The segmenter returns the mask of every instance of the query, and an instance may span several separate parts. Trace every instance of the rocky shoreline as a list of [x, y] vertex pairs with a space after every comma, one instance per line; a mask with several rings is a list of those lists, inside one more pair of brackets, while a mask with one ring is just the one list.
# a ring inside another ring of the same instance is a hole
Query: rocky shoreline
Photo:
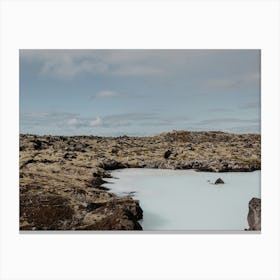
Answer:
[[143, 212], [138, 201], [129, 196], [120, 198], [110, 192], [102, 186], [106, 177], [110, 177], [110, 170], [122, 168], [143, 168], [194, 169], [198, 171], [223, 172], [247, 172], [261, 169], [261, 137], [257, 134], [233, 134], [221, 132], [205, 132], [173, 131], [150, 137], [130, 137], [126, 136], [116, 137], [81, 136], [42, 136], [26, 134], [20, 134], [20, 230], [142, 230], [139, 220], [143, 218]]

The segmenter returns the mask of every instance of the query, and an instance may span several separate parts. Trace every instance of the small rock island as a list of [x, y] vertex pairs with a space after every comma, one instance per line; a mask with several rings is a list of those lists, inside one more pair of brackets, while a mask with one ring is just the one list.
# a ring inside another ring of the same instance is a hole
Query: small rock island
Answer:
[[[139, 222], [143, 217], [143, 211], [140, 206], [141, 203], [130, 196], [120, 197], [111, 193], [102, 185], [110, 175], [109, 171], [121, 168], [151, 168], [174, 169], [193, 169], [199, 171], [222, 172], [248, 172], [261, 169], [261, 138], [259, 134], [236, 134], [214, 131], [197, 132], [189, 131], [174, 131], [150, 137], [131, 137], [127, 136], [113, 137], [85, 136], [43, 136], [27, 134], [20, 134], [20, 230], [141, 230], [142, 228]], [[260, 210], [260, 203], [254, 199], [251, 203], [248, 219], [250, 230], [260, 230], [260, 219], [256, 218]]]
[[224, 181], [220, 178], [218, 178], [215, 182], [214, 184], [224, 184]]

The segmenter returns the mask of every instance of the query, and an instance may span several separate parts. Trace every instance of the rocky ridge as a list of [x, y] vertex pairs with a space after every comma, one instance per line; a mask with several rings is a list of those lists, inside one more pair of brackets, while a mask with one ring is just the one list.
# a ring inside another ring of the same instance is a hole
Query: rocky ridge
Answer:
[[232, 134], [221, 132], [204, 132], [174, 131], [151, 137], [130, 137], [126, 136], [116, 137], [81, 136], [42, 136], [26, 134], [20, 134], [20, 230], [141, 230], [141, 226], [138, 221], [142, 218], [143, 212], [138, 201], [129, 196], [120, 198], [110, 192], [102, 186], [106, 177], [110, 177], [110, 170], [122, 168], [157, 168], [180, 169], [194, 169], [198, 171], [222, 172], [229, 171], [253, 171], [261, 168], [260, 147], [261, 143], [260, 134]]

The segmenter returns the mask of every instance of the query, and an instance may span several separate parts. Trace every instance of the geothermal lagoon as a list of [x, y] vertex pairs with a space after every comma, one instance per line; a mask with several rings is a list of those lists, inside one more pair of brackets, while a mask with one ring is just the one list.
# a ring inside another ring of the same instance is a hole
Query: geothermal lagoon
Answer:
[[[113, 178], [106, 179], [107, 183], [102, 186], [108, 187], [110, 191], [120, 196], [125, 196], [130, 195], [135, 199], [140, 200], [140, 205], [144, 212], [142, 221], [140, 222], [144, 230], [151, 231], [175, 230], [182, 231], [198, 231], [202, 230], [241, 231], [248, 227], [247, 219], [248, 209], [248, 203], [252, 197], [261, 198], [260, 175], [260, 171], [248, 172], [227, 172], [223, 173], [203, 172], [197, 172], [193, 170], [176, 170], [160, 169], [131, 168], [115, 170], [111, 174]], [[222, 178], [225, 183], [215, 185], [214, 183], [217, 178]]]

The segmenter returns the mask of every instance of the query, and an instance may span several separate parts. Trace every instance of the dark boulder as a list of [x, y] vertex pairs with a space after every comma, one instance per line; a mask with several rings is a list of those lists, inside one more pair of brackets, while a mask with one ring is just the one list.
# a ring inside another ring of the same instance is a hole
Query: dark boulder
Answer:
[[89, 203], [86, 208], [87, 211], [90, 212], [95, 210], [102, 206], [104, 206], [104, 203]]
[[101, 185], [107, 182], [103, 180], [102, 177], [95, 177], [95, 176], [90, 180], [88, 181], [87, 186], [90, 187], [97, 188], [101, 190], [108, 190], [110, 189], [102, 186]]
[[172, 153], [170, 150], [167, 150], [164, 154], [164, 158], [167, 159], [169, 158]]
[[73, 150], [77, 152], [86, 152], [86, 147], [87, 149], [88, 145], [83, 143], [77, 143], [73, 145]]
[[140, 206], [138, 202], [133, 200], [130, 198], [123, 198], [123, 199], [106, 203], [102, 206], [96, 208], [94, 213], [97, 214], [104, 215], [106, 212], [106, 216], [100, 220], [86, 225], [81, 227], [80, 229], [87, 230], [142, 230], [142, 228], [138, 221], [138, 220], [143, 218], [143, 211]]
[[215, 182], [214, 184], [224, 184], [224, 181], [220, 178], [218, 178]]
[[75, 153], [65, 153], [63, 157], [65, 159], [73, 159], [77, 158], [77, 154]]
[[19, 151], [25, 151], [26, 149], [26, 147], [24, 146], [20, 146], [19, 149]]
[[116, 161], [112, 159], [107, 159], [109, 160], [106, 160], [97, 164], [97, 166], [103, 168], [105, 170], [112, 170], [124, 168], [128, 167], [124, 164]]
[[119, 150], [117, 147], [113, 147], [111, 150], [111, 153], [116, 154], [120, 151]]
[[33, 148], [36, 150], [41, 150], [42, 148], [42, 142], [40, 140], [36, 139], [33, 141]]

